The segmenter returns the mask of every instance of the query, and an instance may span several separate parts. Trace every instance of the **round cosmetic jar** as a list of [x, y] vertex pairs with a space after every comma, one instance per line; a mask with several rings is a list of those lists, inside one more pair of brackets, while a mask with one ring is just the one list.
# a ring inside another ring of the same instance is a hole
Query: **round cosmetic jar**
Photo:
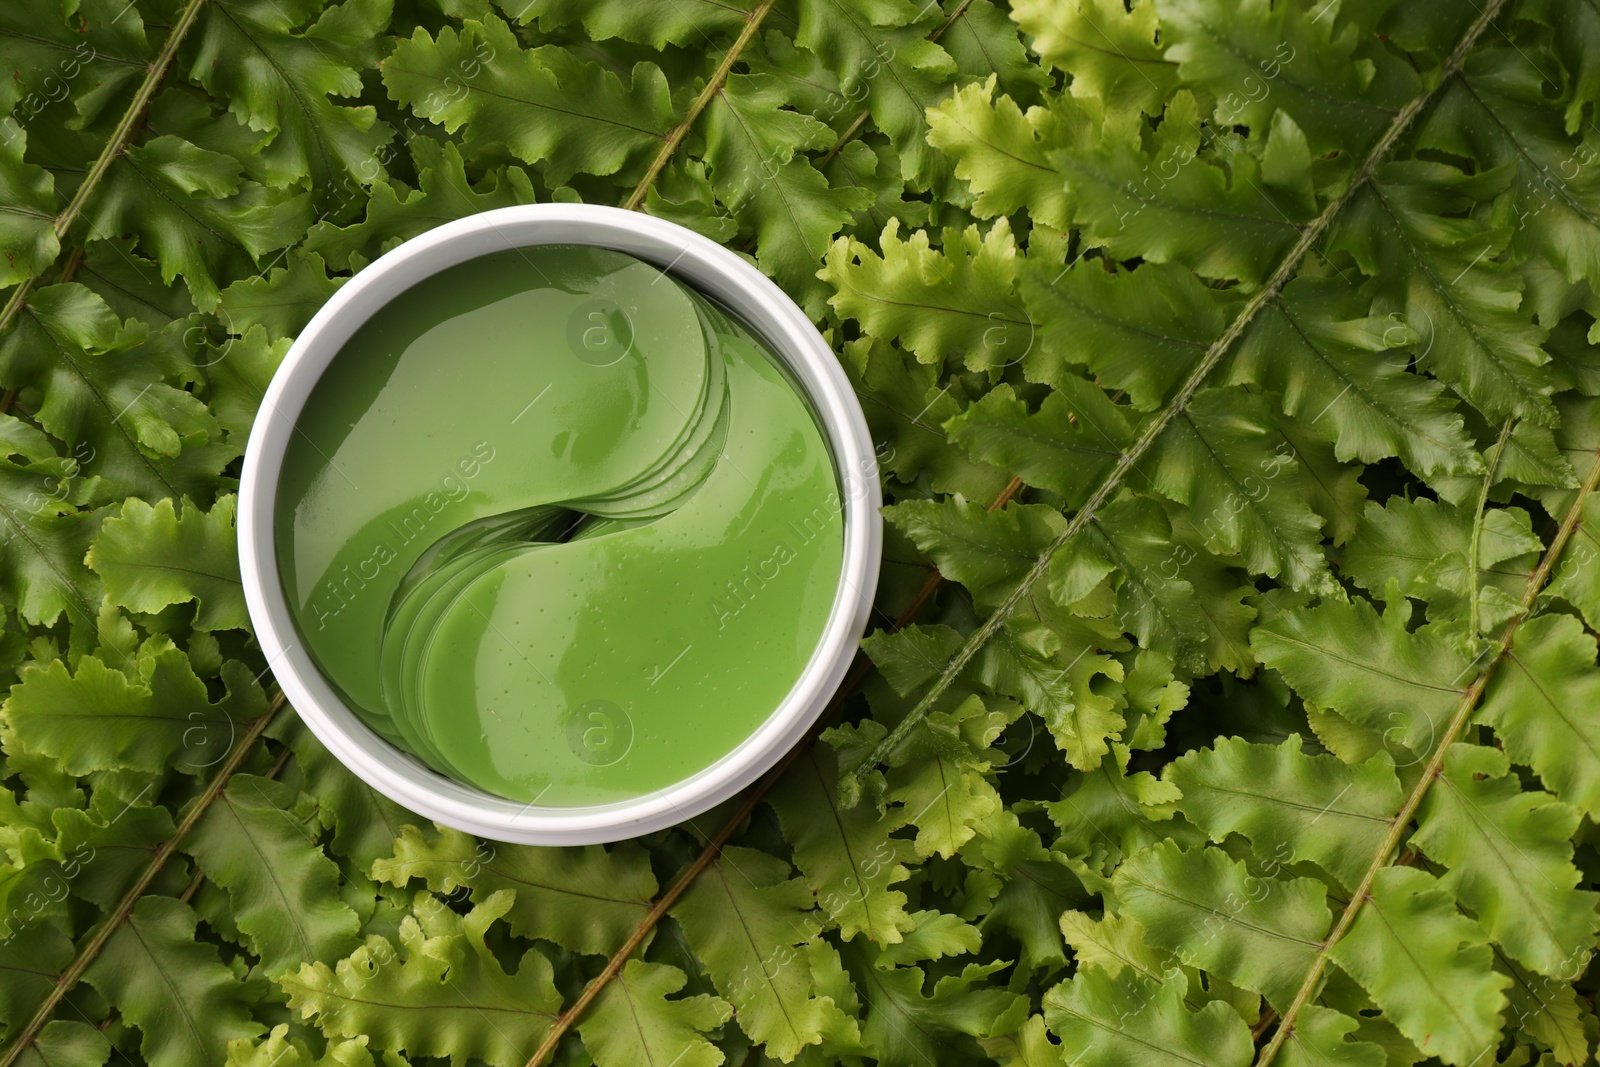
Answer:
[[[882, 528], [877, 460], [859, 403], [833, 352], [801, 309], [748, 261], [702, 235], [651, 215], [602, 206], [549, 203], [494, 210], [452, 222], [403, 243], [365, 268], [336, 292], [298, 336], [265, 393], [246, 449], [239, 490], [238, 541], [245, 598], [261, 649], [288, 702], [341, 763], [374, 789], [418, 814], [459, 830], [503, 842], [557, 845], [606, 842], [645, 834], [695, 817], [753, 783], [803, 737], [833, 697], [852, 661], [871, 609], [880, 564]], [[541, 245], [588, 245], [621, 251], [649, 263], [719, 303], [758, 335], [785, 366], [812, 409], [835, 464], [842, 510], [843, 553], [832, 605], [811, 655], [787, 694], [740, 744], [702, 769], [666, 787], [628, 800], [588, 806], [542, 806], [510, 800], [438, 773], [367, 726], [326, 680], [299, 639], [277, 563], [274, 510], [286, 452], [299, 416], [326, 369], [357, 330], [399, 296], [444, 269], [488, 254]]]

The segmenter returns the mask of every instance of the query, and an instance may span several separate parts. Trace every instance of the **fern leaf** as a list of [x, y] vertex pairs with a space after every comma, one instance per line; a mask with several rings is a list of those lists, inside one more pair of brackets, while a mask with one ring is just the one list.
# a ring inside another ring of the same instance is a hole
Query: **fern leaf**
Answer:
[[1366, 601], [1326, 602], [1316, 607], [1286, 612], [1254, 630], [1250, 641], [1263, 664], [1276, 668], [1304, 699], [1393, 738], [1417, 754], [1431, 751], [1457, 707], [1473, 672], [1473, 661], [1458, 644], [1432, 626], [1409, 631], [1410, 604], [1397, 598], [1381, 615]]
[[843, 957], [863, 996], [865, 1017], [861, 1028], [862, 1040], [880, 1064], [890, 1067], [955, 1067], [980, 1055], [977, 1041], [1013, 1032], [1027, 1016], [1028, 999], [997, 987], [972, 987], [1008, 964], [1003, 961], [987, 964], [972, 963], [934, 983], [931, 995], [924, 989], [926, 975], [920, 967], [877, 967], [857, 943], [847, 947]]
[[862, 933], [881, 946], [898, 942], [914, 923], [904, 908], [908, 900], [904, 892], [891, 887], [910, 876], [905, 864], [913, 858], [910, 843], [890, 836], [903, 822], [897, 811], [881, 816], [867, 804], [842, 809], [837, 801], [837, 762], [827, 751], [814, 749], [798, 759], [767, 798], [779, 816], [784, 836], [794, 850], [795, 863], [822, 907], [846, 941]]
[[[1516, 566], [1498, 566], [1536, 553], [1544, 546], [1532, 533], [1524, 511], [1508, 508], [1485, 511], [1475, 531], [1472, 511], [1422, 498], [1414, 500], [1392, 499], [1383, 506], [1369, 505], [1343, 559], [1343, 571], [1366, 589], [1382, 594], [1391, 580], [1397, 582], [1401, 593], [1428, 602], [1431, 619], [1460, 618], [1470, 591], [1493, 585], [1510, 595], [1519, 594], [1524, 578]], [[1467, 571], [1475, 537], [1479, 570], [1475, 583]]]
[[421, 26], [382, 63], [383, 81], [393, 99], [452, 132], [464, 130], [463, 152], [468, 155], [501, 149], [526, 162], [541, 162], [551, 184], [561, 184], [576, 173], [626, 176], [643, 164], [673, 123], [667, 83], [658, 66], [644, 62], [635, 67], [626, 83], [614, 72], [552, 45], [524, 50], [508, 25], [493, 15], [463, 23], [461, 31], [447, 25], [432, 37]]
[[307, 234], [303, 247], [307, 253], [324, 257], [331, 268], [342, 269], [354, 267], [374, 259], [403, 240], [422, 234], [440, 223], [489, 210], [535, 202], [531, 181], [524, 170], [513, 165], [495, 169], [476, 183], [469, 180], [459, 146], [419, 136], [409, 142], [412, 165], [418, 176], [416, 189], [409, 189], [396, 178], [385, 174], [374, 181], [361, 220], [342, 226], [331, 220], [319, 221]]
[[1223, 332], [1225, 318], [1215, 298], [1193, 274], [1177, 267], [1151, 264], [1127, 273], [1111, 273], [1094, 264], [1079, 263], [1065, 270], [1030, 262], [1023, 272], [1021, 286], [1028, 315], [1039, 333], [1024, 366], [1030, 380], [1055, 384], [1068, 374], [1063, 365], [1086, 366], [1103, 386], [1126, 391], [1134, 408], [1144, 412], [1156, 409], [1201, 360], [1211, 342]]
[[579, 22], [592, 40], [601, 41], [617, 38], [661, 50], [668, 45], [699, 45], [718, 36], [737, 32], [743, 25], [751, 5], [737, 0], [731, 3], [720, 0], [648, 0], [644, 4], [633, 0], [601, 0], [594, 2], [579, 0], [547, 0], [521, 9], [516, 21], [536, 19], [542, 31]]
[[1300, 225], [1311, 220], [1305, 205], [1262, 181], [1259, 162], [1249, 152], [1233, 152], [1227, 169], [1196, 153], [1199, 136], [1197, 102], [1187, 91], [1181, 91], [1170, 106], [1147, 149], [1140, 126], [1130, 115], [1108, 116], [1095, 143], [1073, 151], [1056, 150], [1050, 156], [1075, 194], [1075, 221], [1084, 227], [1087, 244], [1104, 248], [1119, 261], [1138, 257], [1153, 263], [1178, 263], [1206, 277], [1237, 279], [1253, 288], [1265, 280], [1300, 236]]
[[1019, 300], [1013, 294], [1017, 249], [1008, 221], [1000, 219], [982, 236], [974, 225], [961, 234], [946, 231], [941, 252], [932, 250], [927, 232], [919, 231], [903, 242], [898, 236], [898, 221], [892, 219], [880, 238], [881, 257], [859, 242], [844, 237], [835, 242], [819, 275], [836, 290], [829, 302], [841, 316], [857, 319], [869, 334], [897, 341], [921, 361], [937, 367], [957, 359], [970, 370], [994, 370], [1023, 359], [1032, 343], [1032, 331]]
[[879, 462], [899, 480], [909, 485], [923, 481], [936, 492], [962, 495], [973, 500], [992, 500], [1009, 479], [1006, 473], [998, 468], [974, 462], [963, 450], [950, 442], [940, 424], [963, 409], [966, 391], [958, 380], [940, 384], [938, 371], [868, 335], [847, 344], [843, 355], [878, 447]]
[[413, 878], [421, 878], [433, 892], [447, 894], [466, 887], [474, 901], [485, 907], [491, 899], [505, 902], [501, 911], [514, 934], [545, 937], [573, 951], [606, 954], [613, 952], [627, 937], [647, 911], [658, 888], [645, 855], [636, 848], [541, 848], [490, 843], [444, 827], [428, 837], [415, 825], [405, 825], [395, 842], [393, 855], [372, 865], [373, 878], [404, 889]]
[[1555, 573], [1550, 582], [1550, 595], [1561, 598], [1578, 609], [1591, 630], [1600, 625], [1600, 498], [1590, 496], [1583, 504], [1573, 536], [1555, 567]]
[[338, 896], [338, 870], [321, 850], [311, 830], [310, 814], [294, 791], [284, 784], [249, 775], [234, 775], [217, 803], [212, 804], [183, 845], [213, 882], [229, 892], [237, 927], [249, 938], [267, 974], [274, 977], [300, 962], [337, 960], [355, 948], [358, 925], [357, 915]]
[[86, 626], [95, 616], [101, 593], [95, 575], [83, 564], [84, 556], [99, 525], [100, 514], [74, 507], [71, 476], [77, 469], [76, 461], [59, 457], [43, 433], [9, 415], [0, 419], [0, 437], [4, 437], [7, 456], [0, 459], [0, 574], [0, 601], [28, 623], [50, 625], [64, 614]]
[[1052, 151], [1067, 147], [1085, 124], [1076, 113], [1056, 107], [1034, 106], [1024, 112], [1009, 95], [994, 97], [996, 78], [992, 77], [984, 84], [970, 84], [956, 90], [945, 102], [928, 110], [928, 142], [953, 160], [954, 172], [976, 195], [972, 210], [981, 218], [1003, 217], [1024, 209], [1041, 224], [1065, 230], [1071, 222], [1072, 202], [1065, 181], [1049, 157]]
[[250, 271], [262, 256], [293, 244], [310, 224], [310, 195], [272, 188], [246, 178], [244, 164], [230, 155], [204, 148], [174, 135], [164, 135], [129, 148], [106, 175], [85, 217], [91, 235], [135, 234], [160, 266], [163, 282], [181, 276], [198, 308], [209, 311], [218, 305], [222, 284]]
[[4, 734], [7, 752], [28, 751], [58, 759], [63, 770], [78, 775], [121, 769], [154, 773], [171, 767], [201, 776], [227, 753], [246, 723], [265, 712], [266, 702], [244, 664], [231, 660], [224, 671], [228, 694], [214, 703], [187, 656], [169, 643], [141, 651], [132, 677], [90, 655], [81, 658], [75, 673], [59, 660], [27, 667], [4, 704]]
[[1181, 971], [1170, 971], [1157, 982], [1126, 968], [1116, 977], [1097, 967], [1087, 967], [1045, 994], [1043, 1004], [1046, 1023], [1061, 1039], [1062, 1055], [1067, 1061], [1097, 1067], [1136, 1063], [1159, 1067], [1192, 1067], [1201, 1063], [1221, 1067], [1247, 1067], [1254, 1052], [1249, 1030], [1240, 1016], [1224, 1003], [1215, 1000], [1196, 1012], [1183, 1003], [1189, 982]]
[[1120, 907], [1146, 930], [1151, 944], [1190, 964], [1262, 994], [1278, 1010], [1287, 1008], [1333, 922], [1323, 883], [1311, 878], [1259, 878], [1217, 849], [1204, 847], [1186, 851], [1166, 842], [1129, 857], [1115, 872], [1113, 884]]
[[117, 515], [104, 522], [85, 562], [101, 576], [112, 602], [129, 610], [153, 614], [173, 604], [195, 603], [194, 625], [198, 630], [249, 629], [249, 620], [243, 603], [234, 533], [235, 497], [224, 497], [207, 513], [186, 502], [180, 512], [168, 498], [153, 507], [136, 498], [127, 501]]
[[283, 266], [270, 267], [265, 273], [231, 284], [221, 294], [217, 312], [227, 325], [229, 334], [242, 335], [261, 325], [273, 338], [297, 335], [340, 285], [343, 279], [329, 278], [322, 258], [316, 254], [290, 253]]
[[1166, 101], [1177, 81], [1176, 61], [1163, 55], [1163, 46], [1157, 41], [1158, 21], [1156, 0], [1137, 0], [1131, 6], [1114, 0], [1072, 0], [1066, 4], [1047, 0], [1020, 0], [1012, 5], [1012, 17], [1032, 38], [1031, 47], [1045, 62], [1071, 74], [1070, 90], [1074, 96], [1103, 100], [1108, 110], [1137, 109], [1154, 116]]
[[[325, 194], [339, 181], [369, 182], [377, 168], [377, 154], [393, 134], [371, 105], [343, 106], [335, 100], [362, 94], [361, 70], [376, 64], [375, 42], [388, 27], [393, 0], [348, 0], [335, 6], [309, 5], [288, 6], [268, 0], [218, 0], [207, 12], [195, 34], [189, 75], [222, 101], [241, 124], [272, 135], [261, 155], [279, 185], [303, 179]], [[308, 26], [309, 13], [320, 13]]]
[[1168, 838], [1181, 844], [1197, 843], [1198, 835], [1173, 821], [1180, 795], [1177, 788], [1145, 771], [1129, 772], [1130, 750], [1123, 744], [1112, 742], [1110, 759], [1103, 760], [1094, 770], [1083, 773], [1062, 799], [1045, 804], [1045, 809], [1061, 834], [1051, 848], [1100, 872], [1108, 873], [1125, 858]]
[[1600, 811], [1600, 753], [1595, 716], [1600, 713], [1600, 673], [1595, 666], [1595, 640], [1574, 617], [1551, 613], [1527, 621], [1518, 632], [1502, 666], [1489, 683], [1476, 718], [1492, 726], [1510, 754], [1518, 762], [1531, 767], [1556, 796], [1592, 815]]
[[0, 119], [0, 286], [10, 286], [26, 278], [36, 277], [58, 257], [60, 247], [53, 220], [59, 207], [53, 177], [48, 171], [25, 160], [26, 134], [14, 118]]
[[1371, 463], [1395, 455], [1420, 476], [1475, 473], [1482, 469], [1460, 417], [1439, 383], [1408, 371], [1406, 354], [1379, 358], [1412, 336], [1393, 320], [1367, 314], [1371, 304], [1348, 286], [1329, 280], [1298, 278], [1258, 316], [1231, 361], [1230, 380], [1281, 390], [1285, 412], [1327, 433], [1335, 443], [1338, 459]]
[[1288, 1067], [1383, 1067], [1389, 1060], [1382, 1046], [1369, 1041], [1347, 1040], [1348, 1036], [1358, 1031], [1359, 1024], [1356, 1019], [1320, 1005], [1307, 1005], [1302, 1011], [1294, 1033], [1285, 1046], [1281, 1061]]
[[732, 75], [707, 109], [705, 121], [705, 159], [716, 195], [745, 230], [755, 233], [757, 258], [763, 269], [793, 293], [814, 315], [820, 309], [824, 291], [814, 278], [829, 240], [856, 211], [871, 202], [865, 189], [833, 189], [805, 154], [807, 150], [827, 147], [833, 138], [827, 127], [814, 117], [784, 108], [789, 101], [785, 86], [772, 74]]
[[76, 130], [99, 120], [108, 107], [119, 108], [138, 83], [152, 55], [143, 13], [115, 0], [46, 0], [38, 5], [14, 6], [0, 14], [0, 67], [12, 72], [0, 88], [0, 109], [24, 124], [56, 100], [71, 99], [72, 107], [67, 122]]
[[1091, 594], [1100, 583], [1109, 578], [1115, 591], [1119, 625], [1138, 639], [1141, 646], [1160, 652], [1187, 669], [1201, 671], [1208, 661], [1207, 626], [1192, 584], [1179, 577], [1181, 560], [1194, 560], [1196, 551], [1174, 548], [1170, 519], [1153, 500], [1129, 494], [1104, 507], [1092, 524], [1055, 554], [1050, 563], [1050, 589], [1058, 603], [1074, 604]]
[[1504, 247], [1508, 234], [1504, 228], [1491, 228], [1470, 218], [1450, 217], [1472, 203], [1498, 193], [1508, 175], [1503, 169], [1469, 177], [1443, 164], [1410, 161], [1387, 163], [1339, 218], [1330, 245], [1349, 252], [1361, 268], [1395, 293], [1407, 325], [1422, 342], [1418, 360], [1494, 421], [1513, 415], [1553, 426], [1558, 418], [1548, 397], [1551, 387], [1536, 370], [1550, 358], [1539, 348], [1545, 332], [1517, 311], [1523, 298], [1521, 277], [1492, 257]]
[[915, 849], [919, 859], [935, 854], [948, 858], [977, 834], [986, 821], [1004, 806], [995, 788], [981, 773], [974, 745], [965, 727], [975, 719], [996, 735], [1001, 727], [986, 718], [981, 698], [971, 697], [951, 712], [932, 713], [907, 742], [888, 777], [889, 799], [900, 803], [910, 825], [916, 826]]
[[1445, 752], [1444, 773], [1422, 803], [1412, 844], [1448, 869], [1440, 883], [1476, 915], [1483, 928], [1519, 963], [1546, 975], [1571, 975], [1590, 952], [1600, 929], [1599, 894], [1575, 889], [1581, 877], [1572, 863], [1572, 837], [1579, 819], [1578, 811], [1545, 793], [1523, 790], [1519, 781], [1509, 775], [1509, 758], [1499, 750], [1457, 743]]
[[149, 896], [138, 901], [126, 922], [112, 936], [84, 978], [142, 1033], [140, 1051], [151, 1067], [170, 1067], [221, 1060], [228, 1040], [257, 1036], [263, 1028], [251, 1019], [249, 994], [245, 986], [221, 961], [214, 946], [195, 940], [196, 916], [186, 904], [168, 897]]
[[1545, 95], [1541, 74], [1513, 47], [1482, 49], [1466, 60], [1461, 73], [1419, 132], [1419, 143], [1477, 161], [1484, 170], [1510, 169], [1512, 176], [1507, 206], [1516, 216], [1514, 243], [1520, 255], [1541, 255], [1571, 283], [1600, 275], [1600, 179], [1588, 168], [1571, 166], [1573, 153], [1588, 154], [1598, 150], [1592, 136], [1574, 148], [1561, 107]]
[[955, 60], [961, 79], [995, 77], [1004, 92], [1019, 100], [1032, 101], [1050, 84], [1050, 78], [1027, 52], [1016, 26], [1001, 7], [987, 0], [947, 1], [942, 7], [947, 13], [945, 22], [935, 31], [939, 45]]
[[918, 6], [906, 0], [867, 0], [861, 3], [847, 3], [842, 0], [800, 0], [797, 43], [815, 53], [846, 85], [859, 81], [865, 87], [865, 103], [876, 125], [902, 150], [902, 174], [914, 190], [938, 188], [947, 165], [924, 140], [924, 115], [928, 108], [939, 101], [956, 72], [956, 63], [941, 47], [926, 40], [931, 5]]
[[1381, 754], [1353, 767], [1330, 755], [1304, 753], [1299, 735], [1292, 735], [1280, 745], [1252, 744], [1237, 738], [1219, 739], [1212, 748], [1189, 753], [1174, 760], [1164, 776], [1182, 793], [1181, 809], [1185, 818], [1219, 844], [1236, 832], [1251, 842], [1257, 855], [1274, 866], [1308, 860], [1319, 865], [1348, 889], [1358, 884], [1368, 861], [1378, 848], [1403, 797], [1389, 756]]
[[109, 1060], [113, 1047], [109, 1039], [98, 1029], [83, 1022], [64, 1020], [52, 1020], [43, 1027], [31, 1048], [16, 1061], [28, 1067], [102, 1067]]
[[787, 864], [765, 853], [746, 848], [727, 848], [672, 910], [720, 994], [735, 1007], [741, 1029], [774, 1059], [790, 1063], [806, 1047], [822, 1041], [826, 1031], [849, 1027], [847, 1019], [830, 998], [819, 996], [800, 947], [815, 937], [820, 927], [811, 893], [800, 879], [789, 879]]
[[1419, 80], [1404, 62], [1381, 48], [1340, 10], [1331, 13], [1306, 5], [1273, 5], [1261, 0], [1226, 6], [1213, 0], [1162, 0], [1159, 6], [1167, 46], [1166, 57], [1177, 62], [1182, 83], [1206, 88], [1216, 96], [1216, 116], [1221, 123], [1266, 130], [1276, 110], [1286, 113], [1306, 134], [1312, 151], [1318, 155], [1337, 149], [1359, 154], [1372, 145], [1419, 88]]
[[657, 1062], [693, 1067], [715, 1067], [724, 1062], [724, 1054], [702, 1035], [725, 1022], [733, 1014], [730, 1006], [718, 997], [703, 994], [668, 1000], [687, 983], [684, 973], [672, 966], [629, 959], [615, 980], [608, 984], [578, 1028], [586, 1049], [598, 1067], [631, 1067], [635, 1064]]
[[1471, 1064], [1498, 1038], [1509, 979], [1491, 969], [1492, 956], [1482, 929], [1458, 912], [1453, 899], [1434, 877], [1414, 868], [1390, 867], [1377, 871], [1368, 900], [1347, 934], [1331, 948], [1332, 959], [1357, 980], [1399, 1029], [1423, 1051], [1453, 1065]]
[[206, 497], [224, 460], [203, 447], [218, 425], [194, 395], [181, 388], [184, 373], [179, 352], [162, 343], [143, 344], [149, 337], [142, 325], [125, 326], [104, 302], [80, 284], [54, 285], [31, 293], [21, 321], [0, 340], [0, 380], [9, 386], [38, 388], [43, 399], [36, 416], [41, 427], [74, 450], [80, 474], [102, 478], [97, 497], [135, 495], [147, 499], [179, 496]]
[[373, 789], [347, 769], [321, 744], [299, 718], [275, 720], [272, 733], [288, 743], [295, 753], [295, 765], [302, 776], [302, 787], [317, 800], [323, 822], [332, 826], [331, 851], [338, 856], [347, 857], [358, 871], [369, 872], [375, 863], [391, 855], [404, 825], [422, 820]]
[[946, 424], [948, 435], [978, 460], [1013, 472], [1027, 483], [1062, 495], [1067, 507], [1075, 508], [1083, 505], [1093, 484], [1097, 484], [1132, 443], [1133, 434], [1123, 413], [1096, 388], [1076, 377], [1063, 377], [1033, 413], [1006, 383], [997, 387]]
[[1496, 969], [1511, 978], [1507, 989], [1507, 1020], [1548, 1046], [1559, 1063], [1574, 1065], [1588, 1062], [1590, 1042], [1585, 1023], [1589, 1015], [1580, 1004], [1577, 991], [1562, 978], [1554, 979], [1527, 971], [1496, 951]]
[[1064, 521], [1054, 509], [1041, 505], [1010, 505], [992, 512], [981, 505], [957, 500], [943, 502], [908, 500], [886, 509], [884, 514], [939, 566], [941, 573], [966, 587], [981, 607], [1003, 600], [1030, 569], [1039, 554], [1064, 527]]
[[[157, 849], [174, 835], [173, 818], [164, 806], [124, 801], [108, 790], [97, 790], [86, 808], [59, 807], [50, 813], [47, 826], [8, 827], [4, 837], [7, 862], [0, 888], [7, 923], [0, 930], [6, 937], [15, 934], [24, 917], [70, 915], [69, 895], [88, 901], [109, 913], [143, 871], [147, 851]], [[136, 800], [149, 799], [147, 787]]]
[[[264, 1040], [252, 1042], [241, 1039], [230, 1042], [226, 1067], [375, 1067], [366, 1036], [344, 1041], [328, 1042], [324, 1056], [317, 1056], [308, 1049], [305, 1042], [288, 1038], [288, 1024], [280, 1024], [274, 1028]], [[390, 1053], [384, 1057], [384, 1067], [403, 1067], [403, 1062], [396, 1054]]]
[[514, 1067], [544, 1037], [561, 1006], [561, 996], [554, 986], [550, 962], [535, 948], [526, 950], [516, 971], [508, 974], [484, 939], [490, 927], [512, 908], [513, 893], [492, 893], [463, 917], [427, 894], [418, 894], [412, 913], [400, 923], [398, 948], [377, 935], [332, 969], [322, 963], [308, 963], [279, 979], [291, 1008], [317, 1024], [330, 1038], [355, 1038], [365, 1034], [374, 1044], [416, 1055], [448, 1058], [456, 1066], [475, 1058], [497, 1067]]
[[1080, 770], [1094, 769], [1109, 750], [1109, 741], [1119, 739], [1126, 722], [1114, 698], [1093, 691], [1094, 680], [1101, 674], [1120, 681], [1122, 665], [1106, 656], [1088, 655], [1088, 646], [1074, 653], [1062, 646], [1060, 636], [1048, 627], [1026, 618], [1012, 617], [975, 660], [977, 677], [986, 687], [1014, 699], [1042, 719], [1070, 765]]
[[1264, 404], [1254, 395], [1235, 390], [1209, 389], [1195, 395], [1185, 412], [1168, 426], [1143, 461], [1143, 470], [1156, 490], [1191, 509], [1209, 549], [1222, 556], [1242, 555], [1250, 570], [1273, 577], [1298, 590], [1336, 597], [1339, 591], [1319, 547], [1322, 520], [1306, 505], [1300, 485], [1298, 463]]

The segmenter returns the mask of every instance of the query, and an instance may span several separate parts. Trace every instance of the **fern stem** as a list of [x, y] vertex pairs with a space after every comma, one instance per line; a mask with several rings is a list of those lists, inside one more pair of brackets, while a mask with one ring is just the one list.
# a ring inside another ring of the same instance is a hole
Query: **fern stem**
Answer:
[[[150, 66], [134, 97], [102, 151], [83, 178], [69, 204], [53, 221], [53, 230], [58, 240], [64, 236], [83, 211], [88, 199], [118, 156], [126, 149], [141, 121], [147, 108], [205, 0], [191, 0], [174, 25], [156, 59]], [[0, 311], [0, 335], [8, 329], [24, 305], [38, 275], [20, 282]]]
[[638, 209], [644, 201], [648, 191], [672, 157], [694, 122], [723, 87], [733, 67], [767, 15], [775, 5], [775, 0], [765, 0], [747, 15], [744, 27], [705, 86], [688, 108], [683, 118], [670, 132], [646, 172], [622, 207], [631, 210]]
[[1481, 697], [1493, 672], [1509, 651], [1519, 626], [1528, 618], [1555, 565], [1580, 522], [1585, 501], [1600, 482], [1600, 449], [1595, 461], [1536, 570], [1528, 578], [1514, 615], [1493, 647], [1493, 655], [1462, 694], [1457, 708], [1421, 775], [1396, 816], [1334, 928], [1318, 950], [1305, 979], [1269, 1043], [1262, 1050], [1255, 1067], [1267, 1067], [1292, 1032], [1299, 1014], [1319, 986], [1333, 947], [1346, 934], [1367, 898], [1378, 872], [1385, 867], [1433, 782], [1440, 776], [1447, 751], [1465, 727]]
[[850, 774], [858, 781], [889, 755], [927, 715], [933, 705], [976, 654], [1004, 624], [1007, 618], [1047, 570], [1054, 554], [1087, 527], [1110, 500], [1130, 472], [1167, 426], [1184, 413], [1195, 394], [1261, 309], [1283, 289], [1306, 256], [1336, 218], [1372, 176], [1422, 110], [1458, 70], [1465, 55], [1507, 0], [1492, 0], [1445, 63], [1438, 84], [1408, 101], [1369, 153], [1345, 190], [1312, 221], [1260, 290], [1253, 295], [1221, 335], [1210, 346], [1168, 406], [1152, 420], [1067, 525], [1036, 560], [1014, 590], [967, 639], [918, 703]]
[[178, 824], [172, 836], [161, 845], [100, 927], [84, 943], [71, 963], [57, 978], [56, 983], [17, 1038], [0, 1058], [0, 1067], [10, 1067], [28, 1049], [64, 998], [72, 989], [112, 936], [129, 917], [138, 900], [145, 894], [179, 845], [213, 803], [285, 703], [281, 690], [263, 714], [254, 721], [210, 782]]
[[[619, 973], [629, 957], [670, 908], [718, 856], [726, 843], [783, 775], [805, 752], [847, 696], [856, 690], [873, 668], [870, 660], [863, 655], [806, 737], [796, 745], [749, 791], [742, 803], [691, 864], [655, 903], [603, 969], [558, 1018], [525, 1067], [541, 1067], [553, 1052], [562, 1037], [604, 987]], [[904, 628], [931, 598], [943, 580], [936, 568], [889, 629], [891, 633]], [[1012, 478], [988, 507], [988, 511], [999, 510], [1024, 487], [1020, 478]]]

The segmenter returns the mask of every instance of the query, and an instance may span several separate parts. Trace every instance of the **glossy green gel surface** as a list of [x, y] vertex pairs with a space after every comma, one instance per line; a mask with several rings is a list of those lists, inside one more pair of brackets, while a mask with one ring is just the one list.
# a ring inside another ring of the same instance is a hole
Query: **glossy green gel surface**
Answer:
[[286, 454], [275, 506], [276, 555], [300, 638], [327, 680], [370, 726], [441, 773], [512, 799], [567, 807], [627, 800], [679, 782], [731, 751], [775, 710], [812, 657], [834, 599], [843, 560], [839, 482], [823, 436], [802, 396], [761, 340], [713, 304], [652, 266], [620, 252], [577, 246], [541, 246], [491, 255], [446, 269], [395, 299], [354, 334], [316, 383]]

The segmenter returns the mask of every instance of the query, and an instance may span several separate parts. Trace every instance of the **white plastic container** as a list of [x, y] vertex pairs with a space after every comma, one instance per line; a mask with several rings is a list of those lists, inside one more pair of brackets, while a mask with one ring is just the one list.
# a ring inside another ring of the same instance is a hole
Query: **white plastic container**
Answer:
[[[366, 783], [401, 805], [448, 826], [498, 841], [555, 845], [611, 841], [647, 833], [697, 816], [753, 782], [804, 736], [835, 693], [852, 660], [870, 611], [879, 570], [882, 530], [877, 462], [861, 408], [835, 356], [805, 314], [777, 286], [735, 253], [685, 228], [642, 213], [582, 204], [538, 204], [487, 212], [438, 227], [382, 256], [338, 290], [301, 333], [265, 393], [244, 457], [239, 497], [238, 538], [245, 598], [260, 646], [288, 701], [335, 756]], [[843, 503], [843, 561], [834, 601], [818, 644], [791, 691], [754, 732], [726, 756], [673, 786], [625, 802], [579, 807], [544, 807], [511, 801], [439, 774], [370, 729], [333, 691], [300, 643], [282, 587], [274, 550], [273, 510], [284, 453], [304, 404], [324, 370], [359, 326], [400, 293], [447, 267], [496, 251], [545, 244], [582, 244], [621, 250], [656, 265], [721, 302], [743, 319], [792, 370], [816, 411], [837, 466]]]

